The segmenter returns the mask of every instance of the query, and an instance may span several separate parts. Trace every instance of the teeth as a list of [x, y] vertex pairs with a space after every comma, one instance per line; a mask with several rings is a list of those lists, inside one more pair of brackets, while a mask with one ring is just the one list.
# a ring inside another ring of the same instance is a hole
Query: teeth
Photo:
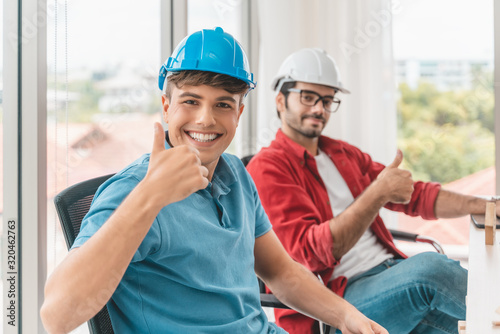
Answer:
[[205, 134], [193, 132], [188, 132], [189, 136], [195, 140], [201, 142], [206, 142], [213, 141], [217, 136], [217, 134]]

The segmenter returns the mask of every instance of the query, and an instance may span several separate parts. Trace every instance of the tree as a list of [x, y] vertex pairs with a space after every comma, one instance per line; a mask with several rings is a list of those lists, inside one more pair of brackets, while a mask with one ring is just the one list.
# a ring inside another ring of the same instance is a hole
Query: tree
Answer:
[[421, 82], [414, 91], [404, 83], [399, 86], [400, 98], [398, 102], [398, 144], [405, 154], [404, 164], [412, 173], [415, 179], [447, 183], [491, 166], [494, 164], [493, 95], [487, 87], [487, 81], [483, 80], [480, 86], [474, 86], [472, 90], [440, 92], [431, 83]]

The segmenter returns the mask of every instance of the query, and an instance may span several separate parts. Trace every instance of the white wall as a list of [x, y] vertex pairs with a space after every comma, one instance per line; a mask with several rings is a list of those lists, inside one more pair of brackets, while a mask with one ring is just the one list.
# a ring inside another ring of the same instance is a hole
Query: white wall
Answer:
[[361, 0], [340, 0], [336, 1], [320, 0], [303, 1], [299, 0], [260, 0], [258, 4], [260, 51], [258, 79], [258, 125], [257, 129], [258, 147], [267, 146], [274, 137], [274, 133], [280, 125], [274, 106], [274, 95], [270, 88], [270, 83], [284, 58], [296, 50], [306, 47], [321, 47], [334, 57], [340, 69], [344, 86], [353, 93], [349, 95], [340, 94], [342, 104], [339, 110], [331, 119], [323, 134], [348, 141], [369, 153], [378, 161], [388, 163], [394, 158], [396, 147], [396, 124], [395, 87], [393, 70], [391, 18], [401, 10], [396, 1], [394, 5], [390, 0], [365, 1]]

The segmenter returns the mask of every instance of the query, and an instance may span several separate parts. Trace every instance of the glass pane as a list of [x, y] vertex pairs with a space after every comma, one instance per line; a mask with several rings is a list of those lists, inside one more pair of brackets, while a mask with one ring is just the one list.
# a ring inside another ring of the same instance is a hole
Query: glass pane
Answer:
[[[436, 2], [428, 0], [401, 0], [401, 12], [394, 16], [394, 48], [399, 97], [398, 106], [398, 144], [405, 154], [405, 167], [411, 170], [415, 179], [440, 182], [446, 189], [473, 195], [493, 195], [495, 191], [494, 149], [493, 50], [493, 0], [476, 0], [472, 11], [469, 1], [462, 0], [445, 0]], [[401, 213], [398, 227], [433, 237], [445, 244], [468, 245], [469, 217], [441, 220], [437, 223], [410, 218]]]
[[203, 29], [211, 29], [218, 26], [223, 28], [227, 32], [233, 35], [242, 44], [242, 15], [245, 1], [231, 1], [209, 0], [188, 0], [188, 34]]
[[[48, 273], [50, 274], [56, 264], [61, 261], [67, 252], [66, 246], [58, 218], [54, 210], [53, 199], [56, 194], [75, 183], [95, 177], [117, 172], [122, 169], [145, 153], [150, 152], [153, 136], [153, 122], [161, 120], [161, 93], [157, 87], [158, 71], [162, 62], [160, 58], [160, 1], [139, 2], [130, 0], [111, 0], [107, 1], [87, 0], [49, 0], [47, 4], [48, 20], [47, 32], [48, 88], [47, 96], [48, 112], [47, 126], [48, 176]], [[85, 324], [78, 331], [87, 332]]]

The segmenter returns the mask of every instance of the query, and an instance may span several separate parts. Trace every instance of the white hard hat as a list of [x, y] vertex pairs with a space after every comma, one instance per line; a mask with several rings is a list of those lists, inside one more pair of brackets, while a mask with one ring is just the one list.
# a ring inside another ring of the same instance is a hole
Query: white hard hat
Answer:
[[277, 94], [285, 82], [291, 82], [298, 81], [329, 86], [339, 90], [344, 93], [351, 94], [348, 90], [344, 88], [341, 82], [338, 68], [333, 58], [320, 48], [306, 48], [295, 52], [288, 56], [283, 62], [277, 74], [272, 83], [272, 88]]

